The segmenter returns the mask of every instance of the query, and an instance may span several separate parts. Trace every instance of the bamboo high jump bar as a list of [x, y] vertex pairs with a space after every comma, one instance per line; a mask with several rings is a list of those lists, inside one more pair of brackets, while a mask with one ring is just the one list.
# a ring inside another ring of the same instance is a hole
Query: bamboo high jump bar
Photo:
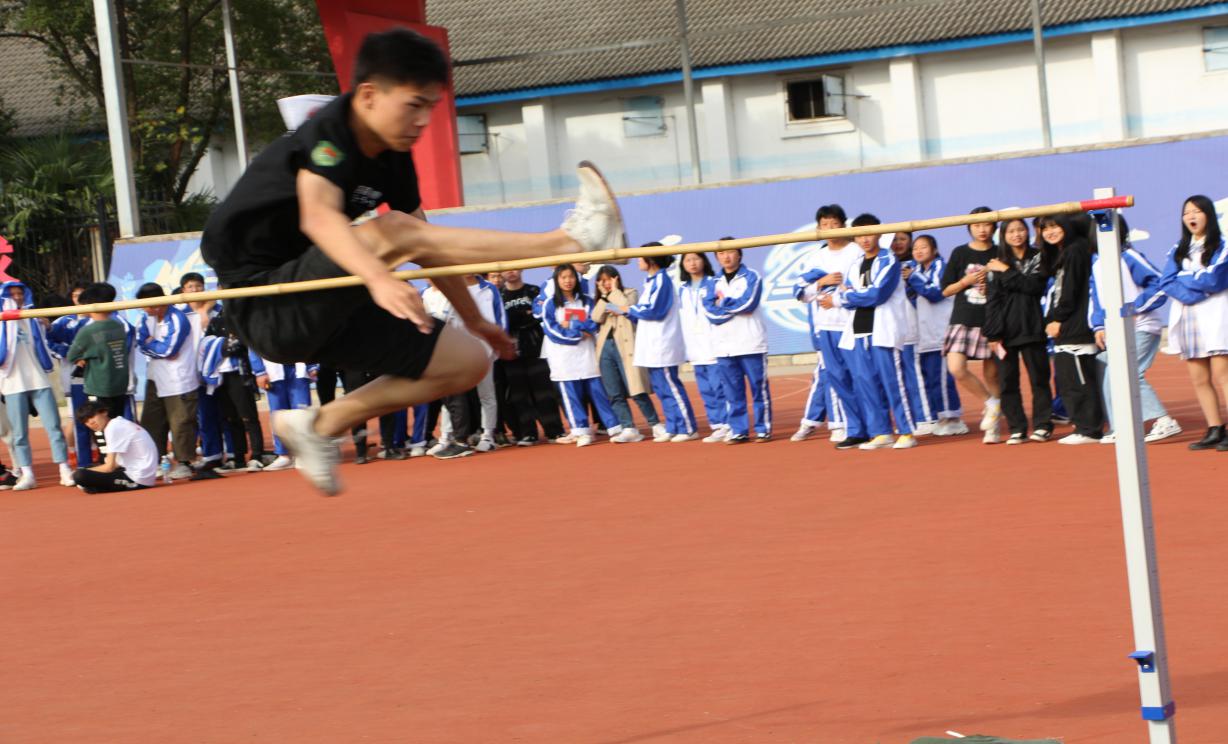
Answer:
[[[1133, 207], [1135, 198], [1129, 195], [1104, 199], [1065, 202], [1048, 205], [832, 230], [818, 230], [717, 241], [711, 241], [655, 247], [633, 247], [547, 256], [514, 260], [396, 271], [392, 275], [404, 280], [486, 273], [516, 269], [533, 269], [569, 263], [603, 262], [642, 257], [752, 248], [791, 243], [810, 242], [826, 239], [921, 231], [1014, 219]], [[158, 297], [63, 307], [3, 311], [0, 315], [2, 321], [90, 313], [103, 313], [173, 304], [297, 293], [357, 286], [364, 284], [358, 276], [346, 276], [325, 279], [188, 293]]]

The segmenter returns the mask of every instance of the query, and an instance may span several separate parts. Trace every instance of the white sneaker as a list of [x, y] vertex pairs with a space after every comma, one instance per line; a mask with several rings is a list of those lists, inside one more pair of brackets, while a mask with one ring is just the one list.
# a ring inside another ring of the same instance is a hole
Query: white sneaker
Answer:
[[698, 438], [698, 435], [695, 431], [690, 433], [680, 433], [673, 436], [669, 441], [674, 442], [684, 442], [693, 440]]
[[341, 488], [336, 472], [340, 454], [331, 439], [315, 432], [314, 428], [317, 412], [309, 408], [278, 411], [273, 421], [273, 428], [294, 457], [296, 468], [315, 486], [327, 496], [337, 495]]
[[934, 435], [938, 426], [938, 422], [934, 421], [926, 421], [917, 424], [914, 430], [914, 436], [923, 436]]
[[[266, 471], [277, 471], [292, 468], [295, 464], [293, 459], [290, 456], [282, 455], [276, 458], [273, 462], [268, 465], [261, 468]], [[251, 470], [251, 463], [249, 463], [249, 470]]]
[[19, 477], [17, 483], [12, 488], [14, 491], [29, 490], [36, 487], [36, 481], [34, 475], [22, 473]]
[[1151, 429], [1144, 438], [1144, 442], [1154, 442], [1174, 436], [1182, 432], [1182, 428], [1177, 421], [1169, 416], [1163, 416], [1155, 420]]
[[950, 419], [940, 422], [935, 432], [935, 436], [956, 436], [968, 434], [970, 430], [966, 423], [959, 419]]
[[995, 424], [993, 427], [985, 431], [982, 441], [985, 444], [998, 444], [1002, 442], [1002, 439], [999, 426]]
[[658, 423], [652, 427], [653, 437], [653, 442], [668, 442], [673, 437], [667, 431], [664, 424]]
[[981, 431], [986, 431], [996, 426], [1001, 416], [1001, 410], [1000, 403], [992, 404], [987, 402], [984, 408], [983, 414], [980, 425]]
[[830, 441], [834, 444], [838, 444], [844, 441], [847, 437], [847, 429], [844, 427], [835, 427], [837, 428], [832, 428], [829, 437]]
[[894, 447], [895, 439], [892, 435], [878, 435], [867, 442], [863, 443], [858, 446], [860, 450], [871, 450]]
[[1073, 433], [1058, 440], [1058, 444], [1071, 445], [1093, 444], [1098, 442], [1099, 440], [1095, 438], [1076, 433]]
[[1110, 432], [1100, 437], [1102, 438], [1098, 441], [1102, 444], [1116, 444], [1116, 437], [1115, 432]]
[[181, 480], [190, 478], [193, 474], [192, 468], [185, 464], [179, 463], [169, 471], [169, 477], [173, 480]]
[[73, 477], [73, 471], [65, 465], [61, 465], [60, 470], [60, 485], [66, 487], [74, 487], [77, 485]]
[[729, 429], [722, 425], [713, 428], [712, 432], [708, 436], [703, 438], [702, 441], [706, 443], [714, 443], [723, 442], [728, 436]]
[[800, 425], [798, 430], [790, 437], [790, 441], [799, 442], [807, 439], [815, 432], [815, 427], [804, 423]]
[[479, 440], [475, 448], [479, 452], [489, 452], [495, 450], [497, 447], [493, 439], [483, 436]]
[[584, 447], [592, 445], [594, 443], [594, 439], [593, 435], [587, 434], [578, 436], [575, 442], [577, 447]]
[[573, 433], [569, 433], [553, 440], [554, 444], [572, 444], [576, 442], [579, 436]]
[[421, 445], [413, 445], [409, 451], [409, 458], [419, 458], [427, 455], [427, 450], [425, 446]]
[[451, 443], [448, 441], [440, 440], [429, 448], [425, 450], [425, 454], [433, 456], [447, 447]]
[[626, 247], [627, 243], [620, 209], [613, 193], [599, 170], [590, 161], [582, 161], [577, 168], [580, 189], [573, 209], [568, 211], [561, 228], [567, 235], [578, 243], [584, 252]]
[[918, 441], [914, 435], [901, 435], [897, 439], [892, 447], [894, 449], [904, 449], [913, 448], [918, 446]]
[[618, 443], [630, 443], [642, 441], [645, 437], [635, 427], [624, 427], [619, 433], [610, 439], [611, 442]]

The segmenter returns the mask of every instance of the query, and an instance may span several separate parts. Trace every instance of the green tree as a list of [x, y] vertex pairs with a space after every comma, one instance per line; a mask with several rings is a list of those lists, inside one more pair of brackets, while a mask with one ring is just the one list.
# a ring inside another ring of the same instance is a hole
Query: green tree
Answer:
[[[123, 72], [138, 181], [143, 192], [163, 195], [176, 206], [185, 201], [190, 177], [231, 116], [220, 0], [114, 0], [118, 19], [118, 44], [124, 60]], [[249, 137], [254, 142], [266, 142], [283, 130], [275, 105], [276, 98], [303, 92], [336, 92], [336, 82], [315, 6], [311, 0], [234, 0], [232, 7], [240, 69], [264, 71], [243, 73], [241, 80]], [[87, 97], [102, 111], [104, 103], [94, 17], [91, 3], [56, 0], [21, 0], [0, 5], [0, 31], [40, 42], [64, 74], [61, 94]], [[289, 70], [321, 73], [314, 77], [269, 71]]]

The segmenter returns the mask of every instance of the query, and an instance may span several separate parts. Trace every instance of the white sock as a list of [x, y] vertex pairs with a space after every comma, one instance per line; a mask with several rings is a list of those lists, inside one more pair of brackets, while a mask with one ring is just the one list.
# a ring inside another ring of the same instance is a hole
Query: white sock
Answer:
[[985, 404], [989, 407], [1000, 407], [1000, 398], [996, 397], [988, 397]]

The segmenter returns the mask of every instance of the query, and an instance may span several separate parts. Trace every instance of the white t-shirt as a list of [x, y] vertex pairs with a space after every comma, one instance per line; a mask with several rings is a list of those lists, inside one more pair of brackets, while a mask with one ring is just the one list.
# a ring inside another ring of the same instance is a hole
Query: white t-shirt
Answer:
[[47, 373], [43, 369], [34, 355], [33, 339], [30, 334], [29, 320], [14, 321], [16, 341], [12, 348], [13, 357], [8, 366], [8, 371], [0, 381], [0, 394], [10, 395], [51, 387], [51, 381]]
[[145, 486], [153, 486], [156, 482], [159, 460], [155, 444], [148, 432], [136, 424], [122, 417], [110, 419], [104, 431], [107, 452], [115, 454], [119, 466], [123, 468], [131, 480]]

